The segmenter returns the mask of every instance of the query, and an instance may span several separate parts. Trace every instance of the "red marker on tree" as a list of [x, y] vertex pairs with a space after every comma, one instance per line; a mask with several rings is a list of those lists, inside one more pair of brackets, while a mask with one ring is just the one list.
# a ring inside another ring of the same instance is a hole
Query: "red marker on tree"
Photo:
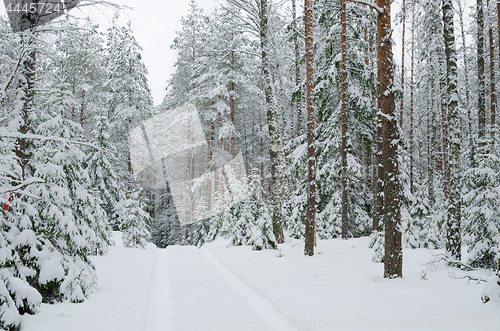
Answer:
[[10, 203], [12, 200], [12, 193], [13, 192], [9, 191], [9, 195], [8, 202], [6, 203], [4, 203], [3, 208], [4, 211], [8, 211], [10, 204]]

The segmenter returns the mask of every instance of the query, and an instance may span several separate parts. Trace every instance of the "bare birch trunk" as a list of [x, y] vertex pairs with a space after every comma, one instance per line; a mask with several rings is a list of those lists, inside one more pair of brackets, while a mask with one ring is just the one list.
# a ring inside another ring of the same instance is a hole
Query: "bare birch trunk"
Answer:
[[260, 0], [260, 33], [261, 49], [262, 69], [263, 73], [265, 94], [267, 113], [267, 121], [270, 141], [269, 146], [271, 173], [271, 187], [273, 210], [272, 220], [273, 226], [273, 232], [278, 244], [283, 243], [284, 239], [282, 223], [281, 196], [280, 163], [280, 159], [279, 154], [281, 149], [278, 132], [278, 120], [273, 101], [273, 96], [267, 51], [269, 46], [268, 33], [268, 0]]
[[460, 217], [461, 207], [461, 178], [460, 169], [461, 139], [460, 116], [458, 106], [458, 94], [457, 87], [458, 83], [457, 68], [457, 60], [454, 29], [454, 12], [451, 0], [443, 0], [443, 8], [444, 36], [447, 67], [447, 93], [446, 97], [447, 105], [449, 145], [448, 180], [447, 222], [446, 251], [454, 258], [460, 261], [461, 255], [461, 238], [460, 227], [461, 221]]
[[411, 43], [412, 47], [411, 54], [411, 69], [410, 96], [410, 132], [409, 136], [410, 140], [410, 192], [413, 193], [414, 181], [414, 176], [413, 172], [414, 166], [414, 61], [415, 39], [415, 34], [414, 36], [415, 28], [415, 4], [413, 1], [412, 6], [412, 16], [411, 39]]
[[[459, 22], [461, 31], [462, 45], [462, 54], [464, 65], [465, 87], [466, 100], [466, 104], [468, 120], [469, 143], [471, 150], [470, 156], [471, 161], [471, 165], [474, 165], [474, 161], [473, 156], [475, 153], [475, 146], [473, 138], [472, 119], [471, 109], [470, 104], [470, 96], [469, 83], [467, 63], [467, 50], [465, 33], [465, 29], [463, 17], [464, 16], [461, 0], [458, 0]], [[499, 10], [500, 10], [500, 5], [498, 6]]]

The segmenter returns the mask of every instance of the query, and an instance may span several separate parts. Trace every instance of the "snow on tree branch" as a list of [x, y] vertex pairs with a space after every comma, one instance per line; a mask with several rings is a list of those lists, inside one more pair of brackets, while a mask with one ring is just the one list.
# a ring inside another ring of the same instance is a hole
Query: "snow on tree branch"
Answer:
[[378, 13], [381, 14], [384, 12], [384, 9], [376, 5], [376, 4], [366, 0], [348, 0], [352, 2], [361, 4], [366, 5], [376, 10], [377, 10]]

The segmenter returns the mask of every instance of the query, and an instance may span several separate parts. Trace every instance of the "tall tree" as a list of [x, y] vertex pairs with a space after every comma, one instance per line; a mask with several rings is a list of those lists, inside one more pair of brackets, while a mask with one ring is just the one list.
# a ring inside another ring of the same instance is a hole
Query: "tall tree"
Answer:
[[305, 0], [304, 4], [305, 18], [306, 55], [306, 80], [307, 92], [306, 96], [307, 114], [307, 132], [308, 160], [307, 165], [308, 169], [307, 176], [307, 186], [308, 188], [306, 220], [305, 247], [305, 254], [310, 256], [314, 255], [315, 233], [316, 211], [316, 166], [315, 145], [314, 147], [316, 121], [314, 107], [314, 90], [313, 63], [314, 59], [313, 48], [313, 9], [311, 0]]
[[348, 239], [349, 220], [348, 217], [348, 199], [347, 176], [347, 37], [346, 33], [347, 27], [347, 11], [346, 4], [347, 0], [341, 0], [341, 161], [342, 209], [342, 239]]
[[449, 139], [448, 168], [448, 174], [449, 178], [448, 183], [447, 206], [448, 210], [447, 215], [446, 251], [455, 259], [460, 260], [461, 256], [461, 235], [460, 230], [461, 224], [460, 220], [461, 214], [461, 166], [460, 162], [461, 148], [461, 131], [457, 86], [458, 82], [457, 71], [457, 60], [454, 30], [454, 13], [452, 0], [442, 0], [442, 6], [443, 14], [445, 50], [447, 71], [446, 108], [448, 120]]
[[281, 188], [280, 165], [280, 159], [281, 147], [278, 129], [278, 120], [273, 98], [273, 92], [271, 84], [271, 80], [268, 55], [269, 47], [269, 26], [268, 26], [270, 3], [266, 0], [260, 0], [259, 5], [259, 15], [260, 21], [259, 23], [262, 66], [267, 113], [267, 122], [270, 142], [269, 149], [271, 168], [271, 189], [273, 204], [273, 211], [272, 215], [273, 225], [273, 230], [277, 243], [284, 243], [281, 206]]
[[476, 0], [477, 40], [477, 52], [478, 74], [478, 140], [478, 145], [481, 149], [485, 144], [486, 134], [486, 117], [485, 94], [485, 74], [484, 43], [484, 25], [483, 0]]
[[[470, 102], [470, 87], [469, 80], [468, 63], [467, 54], [466, 33], [465, 29], [463, 15], [464, 17], [464, 10], [462, 6], [462, 0], [457, 0], [459, 19], [460, 28], [461, 32], [462, 46], [462, 58], [464, 65], [464, 79], [465, 77], [464, 85], [466, 100], [465, 100], [467, 112], [468, 129], [470, 156], [470, 164], [474, 166], [474, 144], [472, 122], [473, 124], [472, 118]], [[500, 5], [498, 8], [500, 9]]]
[[379, 111], [383, 115], [382, 122], [382, 152], [384, 172], [384, 214], [385, 236], [384, 277], [389, 278], [402, 277], [402, 236], [400, 228], [401, 220], [399, 175], [397, 151], [398, 150], [397, 119], [395, 109], [393, 61], [393, 57], [391, 37], [392, 33], [391, 20], [391, 0], [376, 0], [379, 8], [379, 14], [377, 20], [378, 69], [378, 103]]
[[410, 192], [413, 193], [414, 181], [414, 118], [414, 75], [415, 53], [415, 16], [415, 1], [412, 1], [412, 7], [411, 38], [411, 53], [410, 86], [410, 130], [409, 134], [410, 144]]
[[405, 80], [405, 45], [406, 23], [406, 1], [404, 0], [402, 2], [402, 25], [403, 23], [402, 30], [402, 49], [401, 72], [401, 85], [402, 95], [400, 109], [400, 126], [402, 129], [403, 125], [404, 103]]
[[300, 91], [301, 79], [300, 58], [299, 35], [297, 21], [297, 17], [296, 0], [292, 0], [292, 28], [294, 47], [294, 55], [295, 77], [295, 88], [296, 92], [295, 101], [295, 108], [297, 112], [296, 116], [297, 118], [296, 129], [296, 133], [299, 137], [303, 132], [303, 123], [302, 116], [303, 118], [302, 109], [302, 99]]
[[490, 124], [491, 142], [494, 146], [495, 142], [496, 124], [496, 117], [496, 99], [495, 76], [495, 55], [493, 33], [493, 11], [492, 4], [490, 7], [490, 2], [491, 1], [487, 0], [488, 18], [487, 25], [488, 25], [489, 47], [490, 61], [490, 111], [491, 119]]

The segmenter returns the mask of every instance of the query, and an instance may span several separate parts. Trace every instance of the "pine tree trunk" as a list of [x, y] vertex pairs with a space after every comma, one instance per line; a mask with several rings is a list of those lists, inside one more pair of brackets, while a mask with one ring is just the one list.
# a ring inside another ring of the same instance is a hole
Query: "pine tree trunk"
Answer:
[[486, 134], [485, 130], [486, 122], [485, 89], [485, 78], [484, 55], [484, 20], [482, 0], [476, 0], [476, 6], [477, 14], [476, 12], [477, 28], [478, 29], [477, 36], [477, 51], [478, 73], [478, 141], [478, 147], [481, 148], [485, 145]]
[[385, 236], [384, 278], [395, 278], [402, 277], [402, 235], [400, 231], [401, 218], [400, 201], [400, 191], [398, 161], [397, 155], [398, 145], [397, 121], [395, 108], [394, 89], [393, 58], [391, 37], [392, 33], [391, 22], [391, 0], [377, 0], [378, 7], [382, 8], [383, 12], [379, 14], [377, 22], [378, 68], [378, 79], [379, 83], [378, 90], [378, 101], [379, 111], [384, 115], [382, 119], [382, 129], [383, 147], [382, 152], [384, 172], [384, 214]]
[[449, 149], [448, 175], [449, 179], [448, 183], [447, 222], [446, 252], [459, 261], [461, 257], [461, 236], [460, 231], [461, 217], [461, 180], [460, 167], [461, 145], [461, 136], [460, 117], [458, 105], [458, 94], [457, 87], [458, 83], [457, 68], [457, 60], [454, 29], [454, 12], [451, 0], [443, 0], [443, 11], [444, 33], [445, 48], [447, 67], [447, 91], [446, 95], [448, 119]]
[[342, 238], [347, 240], [349, 235], [348, 232], [349, 225], [348, 212], [348, 202], [347, 179], [347, 70], [346, 66], [347, 58], [347, 38], [346, 34], [347, 22], [347, 15], [346, 4], [347, 0], [341, 0], [341, 47], [341, 168], [342, 204]]
[[403, 0], [402, 3], [402, 21], [403, 25], [402, 30], [402, 51], [401, 72], [402, 70], [401, 77], [401, 85], [402, 95], [400, 109], [400, 128], [404, 127], [403, 126], [404, 104], [405, 79], [405, 43], [406, 21], [406, 5], [405, 0]]
[[307, 134], [308, 160], [307, 185], [308, 189], [306, 219], [305, 248], [305, 255], [314, 256], [315, 233], [314, 233], [316, 218], [316, 164], [314, 140], [315, 140], [315, 126], [316, 122], [314, 108], [314, 97], [313, 56], [313, 13], [311, 0], [305, 0], [304, 4], [305, 18], [306, 55], [306, 79], [307, 93], [306, 97], [307, 115]]
[[260, 30], [261, 52], [262, 66], [267, 113], [268, 128], [270, 141], [269, 146], [271, 173], [271, 188], [273, 208], [272, 222], [274, 235], [278, 244], [283, 243], [284, 239], [282, 222], [281, 199], [280, 163], [279, 153], [281, 149], [278, 132], [278, 120], [273, 100], [273, 96], [267, 51], [269, 46], [268, 33], [268, 0], [260, 0]]
[[491, 142], [493, 146], [495, 144], [496, 124], [496, 98], [495, 75], [495, 63], [493, 33], [493, 22], [492, 15], [493, 11], [490, 5], [489, 0], [487, 0], [488, 16], [488, 30], [490, 49], [490, 98], [491, 132]]

